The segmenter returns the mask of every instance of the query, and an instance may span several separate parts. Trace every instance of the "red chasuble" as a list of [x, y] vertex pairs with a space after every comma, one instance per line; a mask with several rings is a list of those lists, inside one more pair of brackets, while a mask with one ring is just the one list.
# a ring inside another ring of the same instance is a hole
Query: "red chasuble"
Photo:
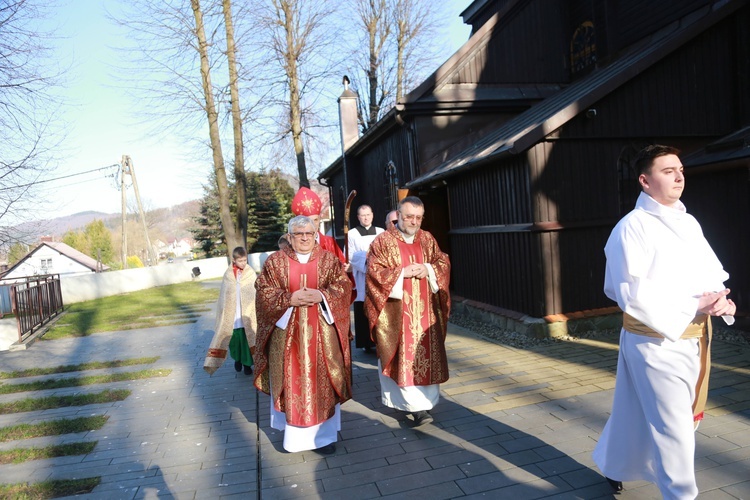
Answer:
[[[401, 349], [404, 354], [404, 361], [399, 368], [404, 372], [395, 378], [391, 372], [393, 365], [386, 364], [383, 373], [395, 379], [403, 381], [404, 386], [419, 385], [415, 381], [428, 379], [429, 363], [427, 362], [429, 349], [429, 322], [431, 303], [429, 299], [430, 290], [427, 279], [405, 278], [403, 282], [403, 308], [402, 325]], [[403, 264], [424, 263], [420, 245], [415, 243], [409, 244], [399, 239], [398, 244]]]
[[[373, 338], [376, 343], [383, 374], [393, 379], [400, 387], [437, 384], [448, 380], [447, 358], [444, 344], [447, 331], [447, 323], [450, 307], [449, 287], [450, 265], [448, 256], [441, 252], [433, 237], [426, 231], [418, 231], [412, 244], [406, 243], [398, 230], [394, 228], [377, 236], [369, 248], [366, 284], [365, 312], [368, 317]], [[404, 285], [402, 301], [388, 298], [403, 268], [413, 262], [431, 264], [436, 275], [439, 289], [437, 293], [431, 293], [427, 279], [408, 278], [403, 280]]]
[[[258, 315], [258, 331], [255, 356], [256, 370], [255, 386], [268, 394], [273, 384], [273, 404], [277, 410], [285, 413], [287, 422], [294, 426], [307, 427], [319, 424], [333, 416], [336, 403], [342, 403], [351, 398], [349, 319], [349, 298], [352, 287], [336, 257], [316, 245], [307, 264], [300, 263], [292, 249], [276, 252], [268, 258], [256, 283], [256, 307]], [[294, 307], [286, 330], [274, 326], [291, 305], [291, 294], [304, 287], [319, 290], [327, 300], [334, 318], [334, 325], [329, 325], [323, 317], [318, 305], [307, 307]]]
[[333, 237], [329, 236], [319, 233], [319, 243], [322, 248], [330, 252], [334, 253], [337, 257], [342, 263], [346, 263], [346, 259], [345, 256]]

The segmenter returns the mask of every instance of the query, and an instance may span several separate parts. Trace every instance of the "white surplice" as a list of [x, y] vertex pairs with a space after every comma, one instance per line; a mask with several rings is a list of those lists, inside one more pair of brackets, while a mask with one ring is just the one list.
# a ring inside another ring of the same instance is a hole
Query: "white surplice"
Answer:
[[634, 209], [615, 226], [605, 247], [607, 262], [604, 292], [625, 312], [663, 335], [663, 339], [647, 337], [622, 330], [612, 412], [593, 454], [594, 461], [605, 476], [618, 481], [646, 480], [656, 483], [665, 499], [691, 499], [697, 496], [694, 467], [695, 440], [692, 407], [700, 366], [698, 339], [679, 339], [697, 312], [699, 298], [702, 293], [723, 290], [727, 274], [703, 235], [700, 225], [686, 210], [680, 201], [673, 208], [661, 205], [645, 193], [641, 193]]
[[366, 261], [368, 248], [376, 236], [384, 232], [384, 228], [374, 227], [376, 234], [372, 235], [361, 235], [357, 228], [350, 230], [347, 237], [348, 241], [348, 253], [356, 288], [357, 295], [354, 301], [363, 302], [365, 298]]

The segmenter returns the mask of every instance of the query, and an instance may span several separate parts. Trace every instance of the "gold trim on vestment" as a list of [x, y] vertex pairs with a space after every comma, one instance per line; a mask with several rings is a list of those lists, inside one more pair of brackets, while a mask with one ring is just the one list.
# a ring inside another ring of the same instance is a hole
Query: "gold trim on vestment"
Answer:
[[[702, 419], [707, 399], [711, 361], [710, 345], [712, 336], [712, 327], [709, 315], [700, 314], [693, 319], [679, 339], [699, 339], [699, 353], [701, 365], [695, 389], [695, 398], [693, 404], [693, 413], [695, 425]], [[627, 313], [623, 313], [623, 329], [635, 334], [655, 338], [665, 338], [665, 337]]]
[[[657, 332], [647, 325], [641, 322], [627, 313], [623, 313], [623, 328], [628, 331], [635, 334], [656, 338], [664, 338], [664, 336]], [[707, 319], [707, 315], [702, 314], [695, 316], [691, 322], [680, 337], [681, 339], [702, 338]]]

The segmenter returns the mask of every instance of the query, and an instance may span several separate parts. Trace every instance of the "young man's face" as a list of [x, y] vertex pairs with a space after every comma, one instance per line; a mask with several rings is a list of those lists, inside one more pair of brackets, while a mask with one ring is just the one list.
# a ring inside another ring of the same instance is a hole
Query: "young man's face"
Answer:
[[685, 185], [684, 168], [678, 157], [670, 154], [658, 157], [654, 159], [649, 173], [640, 175], [639, 180], [644, 192], [653, 198], [657, 202], [666, 206], [673, 206], [681, 197]]
[[242, 270], [244, 270], [247, 264], [247, 256], [243, 256], [241, 257], [237, 257], [233, 258], [233, 262], [235, 266]]
[[424, 213], [424, 207], [420, 207], [413, 205], [410, 203], [404, 203], [398, 211], [398, 226], [401, 231], [411, 236], [416, 234], [416, 232], [420, 229]]
[[371, 226], [373, 219], [373, 215], [372, 210], [368, 207], [364, 207], [359, 209], [357, 216], [360, 223], [363, 227], [367, 228]]

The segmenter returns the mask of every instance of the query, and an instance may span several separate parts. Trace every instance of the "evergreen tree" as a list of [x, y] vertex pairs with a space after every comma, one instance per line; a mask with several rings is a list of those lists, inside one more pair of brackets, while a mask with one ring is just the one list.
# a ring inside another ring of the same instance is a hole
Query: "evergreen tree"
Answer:
[[203, 253], [207, 257], [214, 257], [226, 255], [226, 242], [220, 222], [218, 195], [217, 189], [214, 183], [211, 187], [204, 186], [204, 196], [200, 203], [199, 212], [199, 216], [194, 219], [197, 225], [196, 227], [190, 229], [197, 246]]
[[291, 202], [294, 196], [294, 191], [287, 181], [279, 175], [279, 171], [272, 171], [268, 173], [253, 173], [248, 178], [248, 200], [249, 226], [248, 241], [251, 253], [278, 250], [277, 244], [279, 237], [287, 232], [287, 223], [292, 216], [291, 209]]
[[[287, 223], [292, 216], [291, 204], [294, 194], [294, 190], [278, 171], [274, 170], [268, 173], [248, 173], [247, 201], [248, 205], [248, 237], [247, 246], [249, 253], [278, 250], [277, 244], [278, 238], [287, 232]], [[215, 188], [206, 187], [199, 211], [200, 215], [195, 220], [197, 227], [190, 230], [200, 249], [208, 257], [226, 255], [226, 242], [221, 227], [219, 216], [218, 197]], [[231, 213], [236, 215], [236, 201], [231, 199]]]

